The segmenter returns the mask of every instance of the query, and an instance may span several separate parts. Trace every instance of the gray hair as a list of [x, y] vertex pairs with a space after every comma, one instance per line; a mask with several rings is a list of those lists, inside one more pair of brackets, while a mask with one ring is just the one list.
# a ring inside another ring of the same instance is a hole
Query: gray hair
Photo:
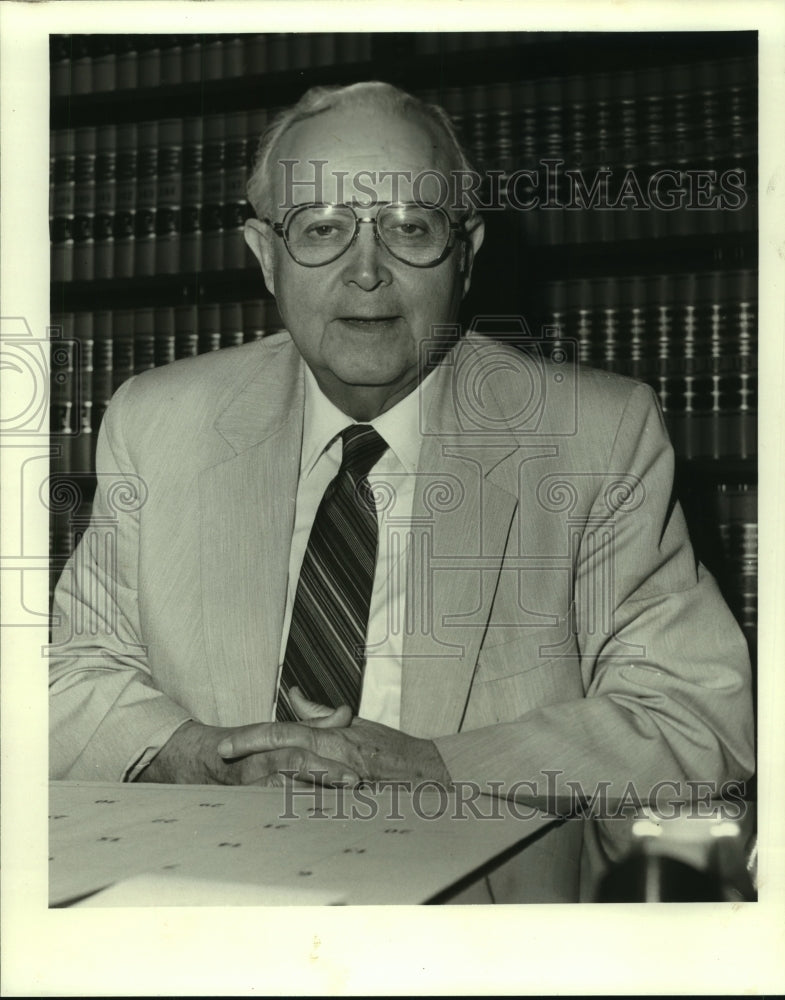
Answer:
[[[256, 150], [252, 172], [246, 189], [249, 202], [260, 219], [271, 214], [270, 193], [271, 177], [270, 163], [274, 148], [284, 133], [297, 123], [337, 107], [350, 103], [372, 103], [381, 110], [409, 114], [416, 114], [442, 134], [457, 170], [471, 172], [473, 167], [457, 136], [455, 128], [449, 114], [439, 105], [426, 102], [390, 84], [377, 81], [367, 81], [345, 86], [319, 86], [309, 89], [296, 104], [280, 112], [263, 132]], [[470, 202], [468, 216], [475, 215], [475, 207]]]

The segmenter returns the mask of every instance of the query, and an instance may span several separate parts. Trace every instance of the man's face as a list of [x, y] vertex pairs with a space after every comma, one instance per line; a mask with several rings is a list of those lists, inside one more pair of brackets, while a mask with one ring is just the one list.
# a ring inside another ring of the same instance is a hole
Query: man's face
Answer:
[[[297, 264], [270, 227], [255, 222], [248, 225], [247, 237], [262, 266], [268, 287], [274, 294], [288, 331], [328, 397], [346, 410], [353, 399], [376, 400], [379, 412], [413, 389], [418, 379], [420, 342], [430, 337], [432, 325], [453, 322], [468, 285], [472, 254], [459, 240], [447, 258], [434, 267], [418, 268], [396, 260], [374, 236], [372, 225], [362, 224], [356, 240], [338, 259], [316, 268]], [[313, 160], [327, 161], [322, 170], [323, 188], [321, 201], [346, 203], [359, 193], [367, 201], [414, 200], [412, 180], [426, 170], [436, 170], [449, 179], [452, 163], [424, 122], [362, 106], [327, 111], [293, 126], [283, 137], [276, 151], [273, 221], [282, 221], [289, 205], [315, 201]], [[282, 160], [299, 161], [289, 172], [294, 179], [311, 183], [287, 185], [294, 190], [284, 191]], [[379, 180], [380, 172], [400, 171], [396, 193], [391, 179]], [[378, 206], [356, 209], [360, 217], [376, 216]], [[432, 197], [438, 189], [425, 183], [419, 197]], [[471, 234], [474, 247], [478, 249], [482, 238], [480, 226]], [[355, 183], [374, 189], [372, 194], [364, 193]], [[451, 210], [454, 221], [461, 213]]]

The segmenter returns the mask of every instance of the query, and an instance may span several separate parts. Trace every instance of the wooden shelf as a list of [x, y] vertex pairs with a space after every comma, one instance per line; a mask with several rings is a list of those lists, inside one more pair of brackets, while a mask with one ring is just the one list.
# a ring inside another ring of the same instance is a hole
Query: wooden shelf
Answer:
[[720, 483], [732, 483], [740, 485], [756, 485], [758, 477], [758, 462], [757, 457], [744, 458], [726, 457], [724, 458], [701, 458], [691, 459], [677, 458], [675, 479], [678, 485], [684, 489], [697, 489], [702, 490]]

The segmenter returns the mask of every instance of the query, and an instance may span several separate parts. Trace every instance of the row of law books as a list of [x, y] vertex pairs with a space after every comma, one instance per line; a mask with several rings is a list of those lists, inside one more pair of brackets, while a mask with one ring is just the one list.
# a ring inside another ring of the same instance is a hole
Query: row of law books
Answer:
[[656, 390], [678, 455], [684, 458], [747, 458], [755, 455], [757, 439], [757, 287], [755, 271], [739, 270], [632, 276], [628, 278], [605, 277], [551, 282], [545, 287], [539, 311], [546, 330], [575, 353], [579, 364], [624, 374], [648, 383]]
[[617, 163], [658, 162], [663, 156], [677, 160], [747, 154], [756, 151], [757, 75], [755, 63], [743, 57], [722, 60], [705, 60], [663, 67], [644, 65], [623, 71], [570, 74], [523, 80], [499, 80], [477, 85], [433, 88], [417, 92], [424, 100], [441, 104], [459, 125], [467, 142], [478, 146], [479, 160], [493, 158], [494, 143], [500, 160], [521, 152], [526, 159], [554, 153], [565, 156], [574, 167]]
[[450, 114], [475, 165], [485, 177], [480, 196], [489, 204], [504, 203], [526, 214], [533, 243], [583, 242], [753, 230], [756, 218], [757, 85], [754, 65], [741, 58], [654, 68], [647, 66], [624, 72], [559, 77], [421, 92], [423, 99], [443, 104]]
[[129, 377], [177, 360], [262, 339], [284, 327], [273, 299], [260, 299], [239, 302], [139, 309], [88, 311], [52, 315], [50, 333], [51, 400], [50, 409], [51, 452], [50, 506], [50, 550], [52, 554], [52, 572], [50, 578], [50, 601], [59, 573], [88, 521], [95, 485], [95, 448], [100, 424], [113, 393]]
[[273, 112], [260, 111], [93, 126], [53, 131], [50, 142], [50, 219], [52, 280], [60, 281], [123, 278], [248, 267], [254, 261], [244, 242], [243, 225], [251, 211], [244, 193], [257, 143]]
[[[527, 82], [522, 84], [466, 88], [425, 97], [443, 96], [456, 121], [473, 135], [472, 152], [487, 165], [477, 197], [490, 211], [503, 205], [520, 214], [525, 240], [535, 246], [632, 240], [755, 230], [756, 220], [755, 172], [751, 168], [749, 91], [737, 59], [726, 77], [719, 77], [718, 62], [670, 68], [677, 77], [682, 70], [716, 86], [711, 102], [701, 90], [698, 99], [687, 101], [690, 90], [679, 91], [671, 108], [659, 90], [643, 87], [650, 70], [630, 74], [625, 86], [612, 75]], [[243, 223], [250, 213], [245, 197], [245, 186], [259, 137], [276, 112], [272, 109], [55, 130], [50, 138], [50, 207], [53, 280], [69, 281], [240, 268], [253, 263], [243, 239]], [[578, 147], [589, 138], [606, 143], [593, 157]], [[606, 102], [590, 92], [601, 80]], [[675, 134], [692, 135], [688, 149]], [[634, 96], [609, 98], [618, 91]]]
[[88, 476], [94, 469], [95, 440], [101, 421], [113, 393], [129, 377], [176, 360], [261, 339], [284, 327], [273, 299], [256, 299], [243, 302], [218, 303], [131, 309], [72, 312], [52, 315], [50, 333], [51, 392], [50, 426], [55, 452], [52, 471], [64, 475], [74, 473]]
[[754, 642], [757, 618], [758, 536], [757, 497], [757, 487], [753, 484], [722, 483], [716, 486], [711, 504], [718, 528], [721, 552], [722, 574], [721, 581], [728, 602], [748, 639]]
[[50, 35], [50, 88], [53, 97], [61, 97], [222, 80], [267, 73], [367, 62], [372, 56], [372, 35], [368, 33], [290, 33], [209, 34], [205, 35], [171, 34], [123, 35], [101, 34]]

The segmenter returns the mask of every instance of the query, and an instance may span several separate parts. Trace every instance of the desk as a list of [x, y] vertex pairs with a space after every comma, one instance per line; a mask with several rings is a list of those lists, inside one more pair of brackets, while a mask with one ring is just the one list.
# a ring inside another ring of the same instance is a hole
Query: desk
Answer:
[[470, 803], [425, 784], [420, 794], [396, 794], [394, 790], [344, 790], [298, 787], [264, 789], [251, 787], [147, 785], [53, 781], [50, 791], [50, 906], [87, 905], [226, 905], [427, 903], [456, 895], [495, 862], [500, 863], [542, 835], [556, 821], [542, 811], [485, 797]]
[[53, 782], [50, 793], [50, 906], [309, 905], [680, 900], [753, 900], [754, 809], [746, 804], [743, 817], [738, 807], [684, 810], [671, 807], [657, 817], [632, 813], [608, 818], [561, 820], [538, 807], [486, 797], [464, 798], [427, 783], [414, 794], [390, 788], [341, 790], [305, 786], [280, 788]]

